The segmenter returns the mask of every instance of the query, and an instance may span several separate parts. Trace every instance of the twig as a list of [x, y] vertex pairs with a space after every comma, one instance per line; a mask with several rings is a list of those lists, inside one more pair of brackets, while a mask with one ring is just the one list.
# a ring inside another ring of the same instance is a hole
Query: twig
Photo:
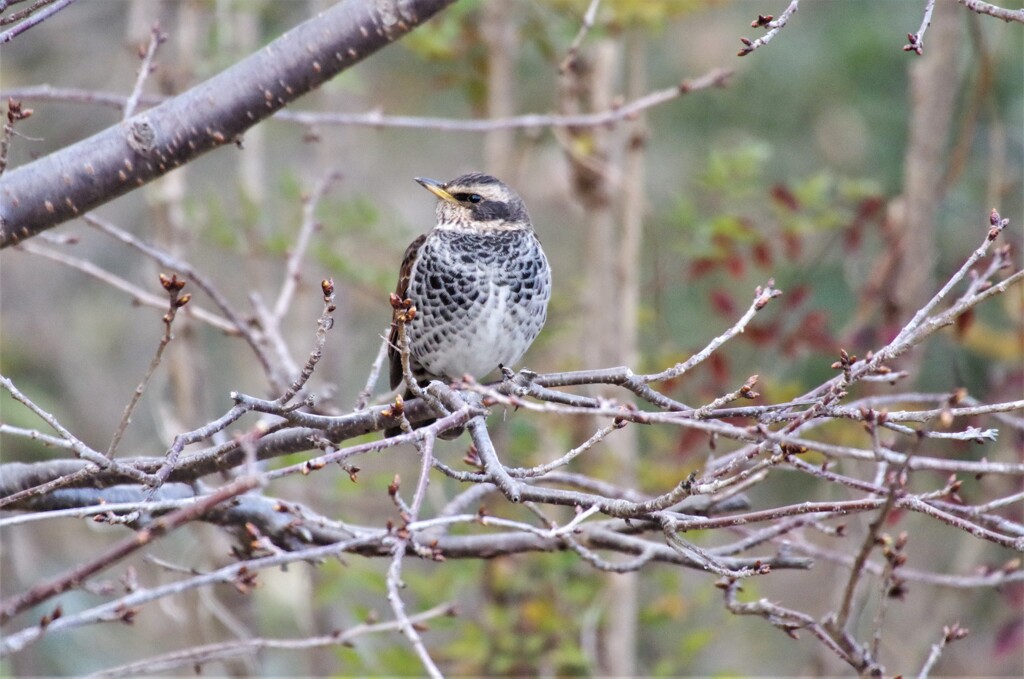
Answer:
[[[1001, 570], [989, 573], [966, 575], [942, 574], [905, 568], [900, 573], [905, 580], [956, 589], [967, 589], [1001, 587], [1008, 583], [1024, 581], [1024, 570], [1015, 570], [1008, 572]], [[846, 553], [828, 549], [804, 540], [797, 539], [798, 534], [793, 534], [790, 544], [796, 551], [818, 559], [823, 559], [848, 567], [852, 565], [853, 557]], [[868, 562], [865, 566], [866, 570], [876, 575], [881, 575], [883, 568], [879, 564]]]
[[0, 176], [5, 171], [8, 161], [8, 155], [10, 142], [15, 133], [14, 128], [15, 123], [28, 118], [33, 114], [33, 109], [23, 108], [21, 102], [17, 101], [13, 98], [8, 98], [6, 121], [0, 133]]
[[360, 411], [366, 408], [375, 390], [378, 379], [384, 363], [387, 358], [390, 344], [388, 340], [389, 326], [381, 336], [382, 341], [377, 354], [373, 362], [364, 387], [359, 394], [353, 410]]
[[73, 473], [60, 476], [44, 483], [17, 491], [0, 499], [0, 508], [18, 504], [37, 496], [42, 496], [62, 488], [75, 486], [89, 481], [102, 468], [92, 463], [86, 463], [85, 467]]
[[684, 374], [705, 360], [723, 344], [736, 335], [742, 333], [753, 316], [767, 305], [770, 300], [781, 295], [781, 291], [775, 289], [773, 280], [769, 280], [764, 287], [756, 287], [754, 301], [740, 319], [727, 331], [713, 340], [702, 350], [692, 356], [686, 361], [659, 373], [644, 375], [639, 378], [648, 383], [667, 380], [676, 378]]
[[103, 554], [80, 566], [48, 582], [37, 585], [27, 592], [0, 603], [0, 624], [5, 623], [19, 613], [79, 585], [86, 579], [188, 522], [193, 520], [220, 503], [250, 490], [258, 485], [256, 477], [245, 477], [231, 483], [203, 499], [156, 520], [148, 527], [116, 545]]
[[33, 625], [14, 634], [7, 634], [0, 641], [0, 658], [15, 653], [40, 639], [42, 635], [107, 620], [123, 620], [126, 614], [133, 614], [136, 606], [216, 583], [228, 583], [236, 581], [240, 575], [299, 561], [319, 559], [345, 552], [361, 545], [380, 541], [387, 532], [381, 530], [348, 540], [299, 551], [273, 555], [232, 564], [213, 571], [148, 589], [141, 589], [112, 601], [98, 605], [75, 614], [52, 619], [47, 626]]
[[957, 0], [968, 9], [977, 13], [989, 15], [1007, 21], [1015, 21], [1020, 23], [1024, 23], [1024, 9], [1008, 9], [980, 0]]
[[313, 235], [320, 227], [315, 214], [321, 200], [331, 186], [341, 178], [341, 172], [332, 170], [318, 181], [309, 195], [303, 197], [302, 220], [298, 235], [288, 257], [285, 276], [276, 302], [274, 306], [272, 317], [278, 324], [282, 321], [290, 306], [301, 277], [302, 260]]
[[326, 279], [321, 282], [321, 289], [323, 296], [324, 309], [317, 323], [314, 346], [298, 376], [276, 401], [283, 406], [293, 399], [303, 388], [308, 380], [312, 375], [317, 364], [321, 358], [326, 344], [326, 333], [333, 327], [334, 321], [333, 314], [336, 309], [335, 300], [335, 291], [333, 279]]
[[249, 301], [261, 330], [259, 334], [254, 336], [261, 346], [261, 351], [267, 358], [267, 378], [273, 392], [283, 393], [287, 388], [289, 383], [300, 370], [292, 357], [287, 343], [283, 335], [280, 324], [275, 322], [272, 312], [265, 302], [262, 295], [254, 289], [249, 292]]
[[399, 593], [399, 589], [404, 586], [401, 581], [402, 562], [405, 552], [405, 540], [397, 540], [395, 544], [394, 554], [386, 577], [387, 589], [387, 597], [396, 616], [396, 622], [400, 630], [414, 648], [428, 676], [434, 679], [442, 679], [443, 675], [437, 667], [416, 628], [406, 611], [404, 604]]
[[546, 114], [530, 114], [498, 119], [459, 120], [455, 119], [403, 116], [387, 116], [378, 111], [366, 113], [321, 113], [281, 111], [274, 115], [276, 119], [310, 126], [333, 125], [353, 125], [388, 128], [425, 129], [450, 132], [487, 132], [504, 129], [583, 127], [597, 127], [632, 118], [647, 109], [657, 106], [694, 91], [725, 85], [733, 71], [725, 69], [715, 69], [698, 78], [683, 81], [678, 85], [655, 91], [621, 106], [593, 113], [570, 115]]
[[909, 534], [903, 532], [894, 540], [887, 535], [880, 536], [885, 564], [883, 571], [878, 583], [879, 597], [872, 626], [873, 630], [870, 649], [870, 657], [879, 658], [883, 636], [884, 621], [889, 607], [890, 601], [894, 598], [903, 598], [900, 593], [903, 589], [903, 581], [901, 576], [896, 573], [897, 569], [905, 563], [907, 557], [903, 552]]
[[917, 311], [913, 317], [901, 330], [887, 348], [903, 344], [910, 335], [919, 329], [931, 313], [933, 309], [945, 299], [952, 290], [987, 252], [996, 238], [1008, 224], [1009, 220], [1003, 218], [993, 209], [990, 216], [990, 227], [984, 241], [971, 254], [960, 268], [926, 304]]
[[[45, 8], [30, 16], [20, 23], [0, 34], [0, 45], [9, 42], [22, 33], [44, 21], [71, 4], [76, 0], [57, 0]], [[37, 3], [28, 9], [33, 10], [52, 0], [46, 0]]]
[[[585, 510], [578, 512], [570, 521], [563, 525], [552, 527], [548, 532], [548, 537], [560, 537], [568, 535], [575, 531], [579, 525], [583, 523], [588, 518], [598, 513], [600, 508], [593, 506]], [[529, 503], [531, 507], [536, 506], [532, 503]]]
[[798, 638], [798, 630], [807, 629], [842, 660], [856, 667], [851, 657], [842, 649], [835, 642], [819, 623], [806, 614], [779, 606], [763, 598], [756, 601], [743, 603], [738, 600], [738, 593], [741, 588], [739, 580], [725, 579], [715, 584], [724, 591], [726, 608], [735, 615], [756, 615], [764, 618], [792, 638]]
[[73, 452], [73, 444], [69, 441], [65, 439], [46, 434], [34, 429], [27, 429], [6, 424], [0, 423], [0, 435], [5, 434], [42, 442], [45, 446], [50, 447], [65, 449]]
[[429, 473], [432, 467], [433, 457], [433, 451], [435, 440], [434, 436], [429, 432], [418, 440], [417, 448], [421, 458], [420, 472], [414, 492], [413, 501], [410, 507], [409, 522], [420, 520], [420, 512], [424, 503], [429, 482]]
[[751, 27], [763, 27], [768, 29], [765, 35], [752, 41], [746, 38], [740, 38], [741, 43], [745, 46], [738, 52], [737, 56], [743, 57], [771, 41], [776, 35], [788, 22], [791, 17], [799, 8], [799, 0], [791, 0], [791, 2], [780, 16], [776, 19], [759, 15], [757, 19], [751, 24]]
[[159, 342], [155, 353], [142, 379], [134, 391], [122, 414], [122, 417], [114, 433], [106, 454], [108, 458], [113, 459], [120, 441], [130, 422], [132, 414], [145, 391], [146, 387], [159, 365], [165, 350], [173, 338], [172, 326], [178, 310], [189, 302], [191, 298], [191, 294], [179, 295], [186, 283], [173, 274], [170, 278], [161, 273], [160, 278], [161, 285], [168, 294], [169, 300], [168, 309], [162, 319], [164, 326], [164, 332]]
[[[211, 662], [229, 660], [240, 656], [255, 655], [264, 650], [284, 650], [299, 651], [334, 646], [350, 646], [355, 639], [364, 635], [386, 632], [401, 631], [401, 621], [392, 621], [363, 623], [325, 635], [292, 639], [256, 638], [241, 639], [187, 648], [108, 669], [89, 675], [88, 679], [99, 679], [154, 674], [186, 667], [193, 671]], [[454, 608], [448, 603], [408, 616], [408, 622], [416, 627], [438, 617], [454, 615]]]
[[[128, 281], [105, 270], [90, 262], [49, 249], [27, 240], [14, 248], [33, 255], [43, 257], [80, 271], [130, 295], [133, 301], [139, 304], [160, 309], [166, 308], [166, 300], [157, 295], [149, 293]], [[189, 311], [192, 317], [230, 335], [239, 334], [235, 325], [211, 312], [190, 306]]]
[[156, 480], [151, 490], [155, 492], [158, 487], [165, 482], [176, 467], [179, 456], [186, 446], [208, 438], [225, 429], [249, 411], [243, 407], [237, 405], [222, 416], [192, 431], [177, 435], [165, 455], [163, 460], [154, 475]]
[[594, 25], [601, 0], [591, 0], [591, 1], [584, 15], [581, 25], [566, 54], [559, 67], [559, 72], [564, 74], [573, 67], [576, 61], [579, 49], [584, 39]]
[[721, 564], [717, 558], [710, 553], [694, 544], [685, 540], [679, 535], [676, 520], [669, 516], [664, 516], [661, 521], [663, 533], [669, 546], [681, 553], [697, 560], [705, 570], [723, 576], [739, 579], [759, 574], [765, 574], [769, 572], [768, 568], [762, 569], [747, 568], [736, 570]]
[[709, 417], [717, 410], [723, 406], [740, 398], [745, 398], [752, 399], [756, 398], [760, 395], [752, 389], [757, 382], [759, 375], [753, 375], [747, 379], [745, 383], [738, 389], [715, 399], [710, 403], [695, 410], [693, 414], [694, 418], [703, 419]]
[[498, 458], [485, 423], [482, 417], [474, 417], [467, 425], [483, 467], [490, 479], [511, 502], [518, 503], [522, 498], [522, 491], [521, 484], [512, 478]]
[[141, 62], [133, 89], [124, 105], [123, 116], [124, 121], [131, 118], [135, 112], [145, 83], [150, 73], [154, 70], [153, 61], [156, 53], [160, 45], [167, 40], [167, 35], [161, 32], [159, 24], [157, 23], [152, 26], [149, 44], [145, 51], [140, 50], [140, 56]]
[[[349, 125], [385, 128], [422, 129], [452, 132], [488, 132], [505, 129], [584, 127], [597, 127], [632, 118], [645, 110], [662, 104], [689, 93], [714, 87], [725, 87], [732, 73], [732, 69], [714, 69], [694, 79], [684, 79], [678, 85], [655, 91], [620, 106], [592, 113], [572, 115], [544, 114], [529, 114], [505, 118], [464, 120], [448, 118], [385, 115], [380, 110], [361, 113], [320, 113], [283, 110], [276, 112], [273, 119], [313, 127], [320, 125]], [[121, 108], [126, 98], [116, 93], [57, 87], [44, 85], [0, 91], [0, 96], [13, 96], [25, 99], [54, 100]], [[142, 97], [139, 101], [156, 105], [166, 99], [157, 97]]]
[[[415, 397], [421, 399], [429, 405], [439, 417], [449, 414], [448, 408], [431, 392], [421, 387], [412, 370], [410, 341], [407, 331], [407, 323], [416, 315], [416, 309], [411, 304], [411, 300], [399, 300], [397, 295], [391, 294], [391, 305], [396, 311], [394, 321], [397, 331], [398, 347], [403, 378], [406, 389]], [[408, 422], [405, 418], [404, 411], [401, 411], [402, 430], [408, 432]]]
[[[8, 25], [22, 20], [29, 16], [40, 8], [55, 1], [53, 0], [37, 0], [31, 6], [13, 13], [7, 16], [0, 16], [0, 26]], [[0, 4], [0, 12], [6, 11], [8, 5], [17, 4], [27, 1], [25, 0], [3, 0]]]
[[[886, 498], [877, 515], [869, 526], [853, 563], [849, 577], [844, 588], [839, 608], [825, 623], [825, 627], [831, 634], [837, 643], [862, 665], [855, 665], [859, 671], [881, 669], [876, 658], [865, 648], [853, 641], [846, 629], [852, 609], [854, 595], [858, 585], [865, 572], [864, 567], [871, 553], [880, 544], [880, 531], [893, 508], [897, 506], [897, 499], [906, 485], [906, 463], [890, 471], [891, 478]], [[880, 450], [880, 444], [878, 440], [878, 427], [876, 422], [870, 422], [869, 426], [874, 448]], [[907, 461], [916, 451], [916, 447], [907, 454]]]
[[160, 512], [190, 506], [203, 498], [201, 497], [190, 497], [181, 499], [152, 501], [109, 503], [58, 510], [50, 510], [7, 517], [0, 520], [0, 528], [46, 520], [66, 518], [82, 518], [110, 513], [121, 513], [141, 511], [152, 512]]
[[943, 638], [937, 643], [932, 645], [929, 655], [918, 675], [918, 679], [927, 679], [946, 646], [955, 641], [965, 638], [968, 634], [969, 630], [960, 626], [958, 622], [954, 622], [952, 626], [943, 626]]
[[920, 56], [923, 52], [924, 38], [925, 33], [931, 22], [935, 4], [935, 0], [927, 0], [921, 25], [916, 33], [908, 33], [907, 36], [909, 43], [903, 47], [903, 51], [911, 51]]
[[548, 463], [529, 468], [507, 468], [510, 477], [517, 478], [542, 477], [555, 469], [564, 466], [581, 454], [598, 444], [614, 431], [622, 428], [621, 424], [611, 424], [600, 428], [588, 439], [578, 446], [570, 450], [559, 458]]
[[[215, 326], [232, 336], [240, 336], [251, 347], [267, 378], [280, 391], [286, 388], [284, 384], [278, 384], [274, 367], [276, 360], [267, 347], [267, 342], [260, 332], [254, 328], [252, 323], [238, 314], [233, 305], [206, 276], [197, 271], [187, 262], [171, 255], [158, 247], [140, 240], [124, 230], [91, 214], [86, 214], [83, 218], [89, 225], [133, 248], [162, 266], [176, 271], [190, 280], [207, 295], [227, 320], [219, 319]], [[211, 314], [202, 310], [193, 310], [194, 317], [213, 325], [207, 319]]]
[[132, 467], [114, 462], [82, 442], [69, 431], [51, 414], [41, 408], [19, 390], [9, 378], [0, 374], [0, 386], [11, 394], [13, 398], [24, 405], [52, 428], [65, 440], [69, 443], [76, 456], [95, 465], [101, 469], [110, 469], [142, 483], [147, 483], [151, 480], [150, 476], [138, 471]]
[[[7, 97], [21, 98], [38, 101], [46, 101], [87, 105], [93, 105], [123, 111], [127, 97], [119, 92], [108, 92], [78, 88], [58, 87], [44, 84], [17, 88], [0, 91], [0, 98]], [[155, 95], [142, 95], [139, 102], [148, 105], [155, 105], [165, 101], [167, 97]]]
[[[404, 586], [401, 579], [402, 562], [410, 544], [414, 545], [408, 525], [417, 521], [426, 495], [433, 456], [434, 437], [428, 429], [423, 437], [414, 440], [421, 457], [420, 472], [415, 490], [412, 504], [407, 508], [406, 528], [399, 532], [399, 538], [394, 541], [392, 560], [388, 570], [386, 580], [388, 600], [395, 615], [399, 629], [413, 647], [430, 677], [443, 677], [432, 659], [416, 627], [411, 621], [399, 592]], [[395, 501], [399, 501], [397, 475], [396, 480], [389, 491]]]

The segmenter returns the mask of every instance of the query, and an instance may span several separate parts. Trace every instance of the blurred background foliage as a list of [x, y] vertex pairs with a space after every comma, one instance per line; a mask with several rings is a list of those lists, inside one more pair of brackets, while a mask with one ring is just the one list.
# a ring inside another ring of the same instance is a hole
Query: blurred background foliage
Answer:
[[[918, 57], [901, 51], [906, 33], [918, 29], [924, 4], [877, 1], [806, 3], [771, 44], [739, 60], [739, 36], [757, 37], [749, 21], [787, 4], [690, 0], [608, 0], [580, 51], [585, 59], [593, 43], [640, 43], [649, 90], [664, 88], [721, 66], [736, 69], [728, 87], [692, 93], [646, 113], [644, 227], [639, 269], [637, 372], [661, 370], [704, 346], [748, 308], [754, 287], [773, 277], [786, 295], [703, 368], [672, 386], [671, 395], [691, 403], [710, 401], [758, 372], [763, 401], [787, 400], [827, 378], [840, 346], [858, 355], [885, 342], [893, 331], [866, 283], [889, 247], [884, 233], [902, 186], [908, 139], [908, 67]], [[490, 170], [483, 134], [382, 127], [304, 127], [272, 120], [247, 134], [244, 151], [222, 150], [99, 210], [103, 217], [186, 257], [243, 309], [252, 292], [273, 300], [301, 219], [301, 196], [332, 168], [344, 178], [318, 209], [320, 224], [289, 319], [292, 354], [301, 359], [312, 345], [321, 278], [333, 276], [339, 288], [339, 319], [313, 383], [334, 408], [350, 408], [363, 384], [390, 315], [387, 299], [405, 245], [432, 224], [432, 199], [411, 181], [415, 175], [446, 179], [469, 169]], [[0, 257], [3, 318], [0, 370], [86, 442], [103, 450], [162, 333], [160, 314], [78, 271], [11, 250]], [[438, 660], [454, 675], [573, 675], [599, 672], [600, 630], [612, 617], [604, 578], [572, 554], [510, 557], [481, 563], [408, 564], [405, 577], [409, 610], [454, 599], [461, 617], [433, 624], [426, 637]], [[170, 36], [146, 91], [171, 95], [220, 70], [324, 6], [322, 2], [106, 0], [75, 5], [2, 48], [0, 90], [40, 84], [129, 93], [137, 64], [136, 49], [156, 19]], [[387, 612], [381, 562], [352, 559], [277, 574], [249, 596], [222, 590], [141, 615], [126, 646], [112, 628], [86, 629], [49, 638], [2, 667], [13, 674], [76, 674], [192, 643], [240, 635], [295, 636], [344, 627]], [[956, 89], [951, 161], [935, 219], [936, 281], [944, 280], [980, 241], [991, 206], [1012, 220], [1010, 240], [1020, 246], [1024, 43], [1020, 28], [960, 11], [964, 40], [954, 46], [926, 41], [926, 50], [955, 50], [958, 66], [942, 86]], [[397, 44], [347, 72], [292, 108], [462, 118], [487, 116], [494, 55], [484, 0], [463, 0]], [[637, 670], [644, 674], [816, 674], [843, 670], [812, 641], [791, 642], [760, 621], [725, 614], [710, 576], [655, 566], [641, 571]], [[504, 178], [524, 195], [554, 268], [556, 288], [548, 327], [524, 363], [541, 372], [600, 367], [579, 363], [578, 336], [602, 332], [581, 310], [589, 223], [568, 177], [563, 132], [515, 130], [512, 157], [503, 159]], [[230, 390], [266, 393], [259, 367], [240, 342], [194, 323], [175, 328], [184, 354], [164, 365], [121, 445], [125, 455], [160, 455], [175, 432], [195, 427], [228, 409]], [[980, 308], [971, 322], [931, 341], [915, 379], [921, 390], [948, 391], [962, 385], [985, 400], [1018, 398], [1023, 387], [1020, 290]], [[930, 625], [951, 607], [973, 634], [945, 658], [947, 674], [1019, 673], [1021, 665], [999, 642], [1020, 606], [1019, 593], [993, 593], [969, 600], [969, 609], [932, 599], [929, 586], [918, 584], [889, 614], [906, 648], [885, 648], [894, 668], [916, 667], [939, 631]], [[588, 3], [581, 0], [516, 0], [502, 12], [514, 33], [514, 113], [557, 111], [561, 64]], [[301, 502], [326, 515], [377, 523], [396, 513], [384, 490], [395, 474], [414, 478], [412, 451], [366, 460], [356, 484], [338, 470], [276, 482], [267, 493]], [[9, 596], [41, 574], [51, 575], [122, 533], [109, 527], [54, 523], [5, 533], [3, 591]], [[409, 647], [397, 637], [366, 638], [350, 649], [267, 655], [258, 670], [264, 674], [418, 674], [422, 669]], [[110, 108], [57, 102], [26, 102], [36, 114], [18, 128], [10, 165], [17, 166], [113, 124], [120, 114]], [[710, 449], [708, 439], [664, 427], [638, 430], [638, 485], [654, 493], [700, 466]], [[579, 423], [498, 412], [505, 459], [517, 465], [535, 464], [580, 441]], [[152, 291], [157, 289], [155, 266], [77, 221], [53, 232], [78, 241], [65, 249]], [[748, 582], [747, 592], [826, 611], [846, 571], [823, 561], [812, 573], [781, 573]], [[230, 541], [212, 529], [196, 528], [155, 547], [166, 560], [201, 569], [225, 562]], [[818, 489], [808, 478], [780, 477], [752, 492], [753, 502], [800, 501]], [[21, 440], [4, 439], [3, 461], [47, 459], [53, 452]], [[950, 455], [997, 458], [1021, 441], [982, 445], [948, 444]], [[616, 479], [618, 460], [598, 447], [579, 463], [595, 475]], [[901, 528], [942, 539], [944, 529], [905, 515]], [[439, 505], [459, 489], [451, 480], [433, 478], [430, 497]], [[912, 564], [924, 569], [937, 552], [924, 540], [913, 543]], [[3, 421], [37, 427], [32, 418], [5, 399]], [[492, 500], [494, 512], [527, 520], [529, 512]], [[614, 67], [612, 90], [622, 93], [626, 63]], [[450, 464], [460, 458], [464, 442], [440, 450]], [[146, 578], [171, 577], [140, 560]], [[67, 610], [97, 598], [78, 591]]]

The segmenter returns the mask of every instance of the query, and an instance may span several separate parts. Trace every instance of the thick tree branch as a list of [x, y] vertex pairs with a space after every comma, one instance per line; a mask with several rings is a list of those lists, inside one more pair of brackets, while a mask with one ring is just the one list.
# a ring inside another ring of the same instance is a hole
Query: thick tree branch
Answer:
[[238, 142], [246, 130], [369, 55], [395, 41], [455, 1], [451, 0], [346, 0], [298, 26], [249, 57], [182, 94], [95, 135], [7, 173], [0, 180], [0, 248], [15, 244], [135, 189], [216, 148]]

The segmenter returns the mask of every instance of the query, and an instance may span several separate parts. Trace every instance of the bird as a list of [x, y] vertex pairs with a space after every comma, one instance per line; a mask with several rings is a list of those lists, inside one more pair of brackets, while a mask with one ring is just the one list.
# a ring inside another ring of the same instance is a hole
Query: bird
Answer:
[[[445, 182], [419, 177], [414, 180], [437, 197], [434, 228], [411, 242], [404, 255], [393, 300], [408, 301], [405, 307], [394, 302], [388, 354], [391, 389], [397, 389], [404, 381], [398, 325], [400, 318], [404, 321], [412, 376], [421, 387], [433, 380], [451, 382], [468, 375], [480, 379], [500, 367], [515, 365], [531, 346], [545, 324], [552, 287], [550, 267], [523, 200], [513, 189], [491, 175], [474, 171]], [[460, 429], [442, 434], [442, 438], [458, 438]], [[395, 426], [385, 431], [387, 438], [402, 432]], [[434, 420], [418, 422], [417, 427], [425, 426]], [[413, 314], [406, 313], [409, 304], [416, 309]], [[408, 387], [404, 398], [413, 398]]]

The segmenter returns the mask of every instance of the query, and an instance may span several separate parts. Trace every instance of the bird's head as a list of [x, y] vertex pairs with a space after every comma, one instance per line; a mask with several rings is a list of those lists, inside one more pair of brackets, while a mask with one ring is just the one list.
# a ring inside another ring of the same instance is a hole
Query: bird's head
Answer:
[[416, 178], [417, 182], [438, 197], [436, 210], [437, 228], [464, 231], [478, 232], [527, 229], [531, 227], [529, 215], [521, 198], [516, 192], [499, 180], [490, 175], [479, 173], [472, 173], [462, 175], [444, 183], [428, 178]]

